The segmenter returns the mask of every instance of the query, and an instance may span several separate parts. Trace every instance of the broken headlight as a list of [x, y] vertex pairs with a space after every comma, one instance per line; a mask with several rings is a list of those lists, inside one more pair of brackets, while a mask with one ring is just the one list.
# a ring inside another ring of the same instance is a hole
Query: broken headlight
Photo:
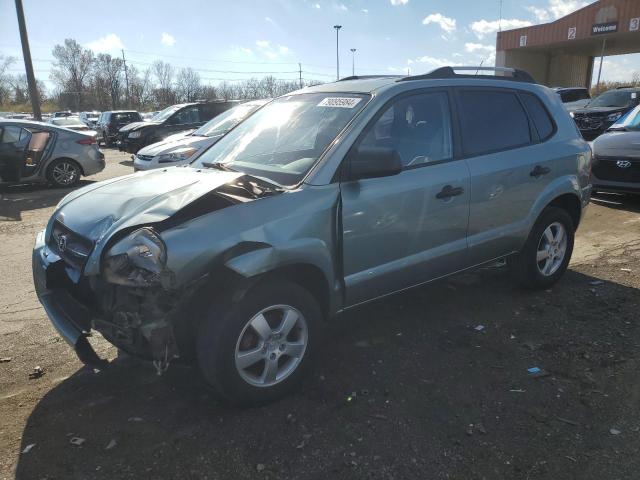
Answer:
[[151, 228], [146, 227], [134, 231], [126, 237], [115, 244], [106, 254], [104, 262], [104, 275], [108, 282], [122, 285], [138, 287], [146, 287], [159, 283], [161, 275], [166, 265], [166, 248], [162, 240]]

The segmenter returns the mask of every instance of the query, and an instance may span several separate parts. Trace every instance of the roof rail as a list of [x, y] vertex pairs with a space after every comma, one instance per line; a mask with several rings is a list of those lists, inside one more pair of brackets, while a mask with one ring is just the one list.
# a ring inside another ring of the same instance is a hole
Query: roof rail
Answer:
[[[408, 76], [400, 79], [399, 81], [407, 81], [427, 79], [465, 78], [478, 78], [478, 71], [494, 71], [495, 75], [480, 75], [483, 77], [491, 77], [491, 79], [499, 79], [524, 82], [529, 83], [537, 83], [533, 77], [527, 72], [519, 69], [504, 67], [466, 66], [445, 66], [436, 69], [426, 74], [420, 75]], [[472, 71], [472, 74], [457, 74], [456, 71]]]
[[402, 79], [402, 76], [398, 75], [387, 75], [382, 74], [378, 75], [365, 75], [355, 76], [357, 75], [345, 77], [338, 80], [336, 81], [342, 82], [340, 81], [359, 80], [371, 79], [382, 78], [397, 78]]

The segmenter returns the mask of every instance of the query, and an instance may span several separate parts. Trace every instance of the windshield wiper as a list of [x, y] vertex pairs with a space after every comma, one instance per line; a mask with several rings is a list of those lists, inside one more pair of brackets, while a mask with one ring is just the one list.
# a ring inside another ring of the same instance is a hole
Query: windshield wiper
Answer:
[[225, 171], [233, 172], [237, 172], [237, 170], [233, 169], [230, 167], [220, 162], [211, 163], [209, 162], [202, 162], [202, 166], [206, 168], [211, 168], [220, 170]]

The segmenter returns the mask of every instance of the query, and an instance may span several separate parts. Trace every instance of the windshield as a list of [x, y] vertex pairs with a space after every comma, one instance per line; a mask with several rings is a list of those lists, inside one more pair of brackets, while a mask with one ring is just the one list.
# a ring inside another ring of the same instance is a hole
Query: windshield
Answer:
[[587, 107], [622, 107], [622, 108], [630, 106], [637, 97], [637, 92], [615, 90], [611, 90], [601, 94], [588, 103]]
[[346, 94], [312, 93], [281, 97], [262, 108], [239, 125], [199, 157], [192, 166], [197, 167], [206, 167], [211, 164], [221, 164], [221, 168], [231, 169], [267, 178], [281, 185], [294, 185], [300, 182], [327, 147], [336, 137], [353, 117], [360, 111], [366, 102], [364, 95]]
[[197, 136], [205, 136], [209, 137], [222, 135], [229, 131], [250, 114], [259, 108], [263, 104], [249, 103], [232, 108], [214, 118], [193, 132], [192, 135]]
[[166, 108], [163, 110], [159, 112], [152, 117], [153, 121], [161, 122], [167, 119], [182, 106], [178, 105], [175, 105]]
[[609, 128], [613, 130], [617, 129], [633, 131], [640, 131], [640, 105], [639, 105], [628, 113], [622, 117]]

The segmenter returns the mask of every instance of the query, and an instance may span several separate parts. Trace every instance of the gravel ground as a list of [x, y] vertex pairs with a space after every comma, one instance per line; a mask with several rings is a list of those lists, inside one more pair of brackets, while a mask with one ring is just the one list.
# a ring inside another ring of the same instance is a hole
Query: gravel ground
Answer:
[[[317, 479], [332, 478], [409, 479], [633, 479], [640, 470], [640, 388], [638, 384], [640, 333], [640, 199], [603, 195], [594, 199], [578, 233], [573, 261], [564, 279], [551, 290], [531, 293], [517, 288], [501, 266], [482, 269], [388, 298], [340, 316], [330, 327], [314, 373], [301, 391], [273, 405], [249, 410], [233, 410], [216, 403], [193, 369], [174, 365], [164, 377], [157, 377], [149, 364], [116, 357], [114, 349], [98, 338], [92, 340], [100, 354], [113, 360], [101, 373], [83, 367], [46, 319], [33, 291], [29, 261], [33, 240], [65, 191], [31, 186], [0, 187], [0, 358], [11, 358], [0, 364], [0, 478], [51, 479], [165, 478], [170, 479]], [[128, 156], [107, 149], [107, 169], [87, 182], [132, 172]], [[46, 374], [32, 381], [27, 376], [34, 366], [41, 366]], [[544, 374], [534, 379], [526, 369], [539, 366]], [[72, 445], [74, 436], [85, 440]]]

